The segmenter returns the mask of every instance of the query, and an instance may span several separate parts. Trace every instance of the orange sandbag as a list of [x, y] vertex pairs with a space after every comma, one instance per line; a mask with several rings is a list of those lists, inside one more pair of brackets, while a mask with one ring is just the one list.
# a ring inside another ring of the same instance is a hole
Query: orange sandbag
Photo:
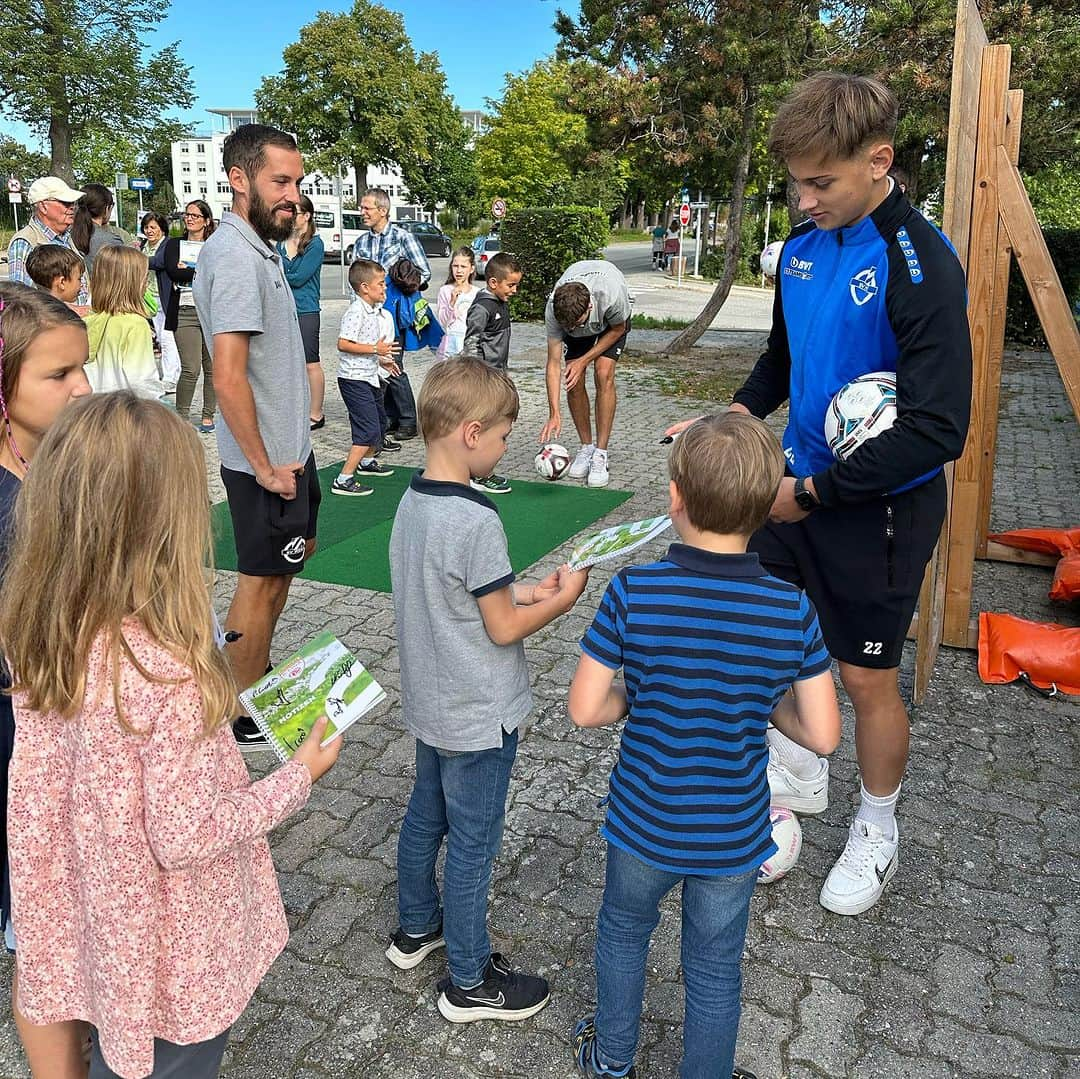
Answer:
[[1064, 601], [1080, 599], [1080, 551], [1075, 551], [1066, 555], [1058, 562], [1049, 594], [1051, 599]]
[[1006, 614], [984, 612], [979, 614], [978, 669], [981, 680], [989, 684], [1009, 683], [1024, 675], [1037, 687], [1080, 696], [1080, 629], [1028, 621]]
[[1080, 551], [1080, 527], [1069, 529], [1024, 529], [988, 535], [988, 539], [1016, 549], [1034, 551], [1042, 553], [1064, 555], [1072, 551]]

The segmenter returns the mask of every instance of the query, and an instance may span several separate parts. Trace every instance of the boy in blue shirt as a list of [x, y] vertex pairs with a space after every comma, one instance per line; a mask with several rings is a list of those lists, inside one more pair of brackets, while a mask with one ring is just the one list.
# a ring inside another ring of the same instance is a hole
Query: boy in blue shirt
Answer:
[[[605, 892], [596, 930], [597, 1013], [577, 1024], [573, 1039], [578, 1067], [588, 1076], [629, 1077], [637, 1044], [649, 939], [658, 922], [660, 900], [678, 884], [682, 885], [682, 959], [686, 998], [682, 1079], [725, 1079], [732, 1074], [740, 1010], [741, 958], [756, 870], [777, 850], [770, 835], [767, 726], [776, 705], [791, 693], [794, 706], [776, 717], [789, 737], [818, 753], [832, 753], [840, 739], [840, 718], [827, 653], [812, 605], [800, 589], [765, 573], [756, 555], [746, 552], [749, 538], [766, 518], [785, 470], [778, 441], [759, 420], [729, 412], [699, 420], [681, 436], [671, 452], [670, 516], [681, 539], [660, 562], [622, 570], [614, 578], [582, 643], [583, 654], [569, 692], [569, 716], [578, 727], [601, 727], [627, 718], [601, 833], [608, 842]], [[620, 667], [625, 684], [613, 684]]]

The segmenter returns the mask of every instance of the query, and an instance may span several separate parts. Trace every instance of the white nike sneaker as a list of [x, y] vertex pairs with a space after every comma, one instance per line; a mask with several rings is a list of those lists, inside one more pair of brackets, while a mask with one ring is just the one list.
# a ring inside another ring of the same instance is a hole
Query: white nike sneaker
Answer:
[[583, 479], [588, 475], [596, 447], [592, 444], [586, 446], [582, 446], [568, 470], [567, 475], [574, 479]]
[[820, 903], [825, 909], [841, 915], [856, 915], [864, 912], [877, 903], [886, 885], [895, 873], [898, 865], [898, 828], [895, 840], [889, 841], [879, 826], [855, 818], [850, 827], [848, 840], [844, 850], [828, 875], [820, 894]]
[[609, 482], [608, 461], [608, 454], [607, 450], [596, 449], [593, 454], [587, 477], [587, 486], [591, 488], [598, 488], [606, 486]]
[[800, 815], [813, 815], [822, 813], [828, 808], [829, 760], [819, 757], [819, 771], [807, 779], [799, 777], [782, 763], [775, 749], [770, 746], [767, 773], [770, 790], [770, 803], [774, 805], [787, 808]]

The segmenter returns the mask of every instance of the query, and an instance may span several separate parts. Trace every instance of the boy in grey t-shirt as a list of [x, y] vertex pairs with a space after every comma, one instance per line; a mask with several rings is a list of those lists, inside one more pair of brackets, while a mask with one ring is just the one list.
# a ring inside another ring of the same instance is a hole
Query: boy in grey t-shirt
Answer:
[[[448, 1021], [465, 1023], [479, 1019], [522, 1020], [538, 1012], [549, 1000], [546, 980], [512, 971], [503, 956], [492, 953], [487, 928], [487, 896], [493, 860], [500, 846], [508, 785], [521, 727], [533, 707], [522, 640], [571, 608], [584, 590], [586, 575], [564, 567], [534, 585], [516, 584], [495, 504], [470, 487], [470, 478], [490, 475], [504, 451], [519, 405], [517, 391], [506, 373], [472, 357], [435, 365], [425, 379], [418, 410], [427, 450], [426, 468], [414, 478], [397, 511], [389, 545], [405, 725], [416, 740], [416, 778], [398, 841], [399, 926], [386, 955], [400, 969], [412, 969], [438, 948], [446, 947], [450, 977], [439, 983], [438, 1009]], [[436, 859], [444, 837], [448, 845], [441, 898], [435, 880]]]

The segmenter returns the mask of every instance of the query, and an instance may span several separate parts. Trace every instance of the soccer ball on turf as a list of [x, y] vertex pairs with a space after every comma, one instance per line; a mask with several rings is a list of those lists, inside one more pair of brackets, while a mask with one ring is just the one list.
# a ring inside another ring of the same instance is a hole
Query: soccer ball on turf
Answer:
[[891, 428], [896, 418], [896, 374], [888, 371], [878, 371], [861, 376], [847, 383], [832, 398], [825, 415], [824, 432], [829, 448], [838, 459], [845, 460], [864, 442]]
[[777, 806], [770, 806], [769, 812], [772, 829], [772, 838], [779, 850], [758, 868], [757, 883], [762, 884], [774, 883], [783, 877], [796, 865], [801, 851], [802, 841], [801, 826], [797, 818], [789, 809]]
[[768, 278], [776, 278], [779, 260], [784, 240], [771, 242], [763, 249], [760, 255], [760, 264], [761, 270]]
[[542, 446], [534, 459], [534, 466], [537, 473], [548, 480], [558, 480], [570, 466], [571, 458], [567, 449], [559, 444], [549, 443]]

